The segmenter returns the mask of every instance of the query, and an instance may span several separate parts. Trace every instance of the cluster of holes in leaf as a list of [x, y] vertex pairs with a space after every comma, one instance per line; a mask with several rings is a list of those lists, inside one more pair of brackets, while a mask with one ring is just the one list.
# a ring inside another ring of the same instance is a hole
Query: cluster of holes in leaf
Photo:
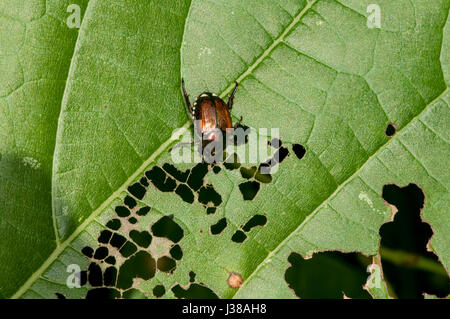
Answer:
[[[257, 214], [249, 219], [246, 224], [242, 226], [237, 230], [236, 230], [231, 239], [233, 242], [240, 243], [244, 242], [246, 240], [247, 236], [245, 233], [249, 232], [251, 229], [257, 226], [265, 226], [267, 222], [267, 218], [265, 215]], [[225, 217], [220, 219], [217, 223], [211, 226], [210, 229], [212, 235], [219, 235], [227, 226], [227, 220]]]
[[[162, 192], [173, 192], [179, 196], [184, 201], [191, 204], [195, 201], [204, 206], [207, 214], [213, 214], [222, 202], [222, 197], [214, 188], [211, 184], [205, 182], [205, 177], [207, 174], [211, 165], [204, 163], [199, 163], [192, 168], [184, 171], [181, 171], [171, 164], [166, 163], [161, 167], [155, 166], [144, 174], [148, 179], [156, 188]], [[214, 169], [221, 168], [217, 166], [212, 169]]]
[[[89, 283], [93, 288], [88, 291], [86, 298], [146, 298], [145, 294], [138, 287], [136, 279], [149, 280], [154, 277], [157, 271], [171, 273], [175, 270], [177, 261], [181, 260], [183, 253], [179, 243], [183, 236], [183, 229], [173, 220], [173, 216], [163, 216], [151, 226], [149, 231], [141, 231], [132, 227], [135, 223], [129, 221], [133, 216], [135, 219], [148, 213], [152, 209], [147, 206], [140, 207], [132, 197], [126, 196], [123, 206], [117, 206], [115, 210], [119, 218], [114, 218], [107, 222], [105, 230], [101, 231], [98, 240], [99, 245], [95, 250], [87, 245], [82, 250], [83, 254], [91, 260], [88, 269], [81, 274], [81, 284]], [[161, 297], [165, 292], [165, 288], [154, 288], [155, 297]], [[128, 232], [126, 237], [119, 233], [120, 230]], [[129, 225], [122, 225], [128, 221]]]
[[[231, 155], [235, 157], [231, 163], [225, 162], [224, 165], [228, 170], [233, 170], [238, 169], [242, 177], [246, 180], [238, 185], [239, 189], [242, 194], [244, 200], [249, 201], [254, 199], [260, 190], [261, 183], [266, 184], [272, 182], [272, 176], [270, 172], [273, 167], [283, 162], [290, 154], [290, 153], [287, 147], [282, 146], [282, 141], [278, 139], [273, 139], [267, 143], [275, 149], [275, 152], [273, 156], [258, 166], [245, 167], [240, 164], [236, 154]], [[302, 159], [306, 153], [306, 149], [300, 144], [293, 144], [292, 147], [294, 153], [298, 159]]]
[[[222, 202], [222, 197], [215, 189], [212, 184], [206, 183], [205, 178], [211, 169], [216, 175], [221, 172], [222, 168], [217, 164], [212, 164], [200, 163], [189, 169], [182, 171], [171, 164], [166, 163], [161, 166], [155, 166], [145, 173], [145, 177], [161, 192], [173, 192], [177, 195], [184, 201], [191, 204], [197, 202], [204, 206], [207, 214], [214, 214]], [[278, 139], [274, 139], [268, 142], [276, 150], [273, 156], [258, 167], [254, 166], [248, 167], [243, 166], [235, 153], [231, 154], [233, 160], [224, 162], [222, 166], [231, 171], [238, 169], [245, 181], [239, 184], [238, 186], [244, 200], [253, 200], [259, 191], [261, 183], [267, 184], [271, 182], [272, 178], [271, 174], [263, 174], [260, 167], [266, 167], [270, 172], [270, 168], [282, 162], [288, 157], [290, 153], [287, 147], [282, 147], [282, 141]], [[222, 218], [215, 224], [211, 226], [211, 234], [218, 235], [226, 228], [227, 224], [226, 218]], [[143, 198], [145, 190], [141, 182], [130, 186], [128, 190], [138, 198]], [[292, 144], [292, 150], [298, 159], [302, 159], [306, 153], [306, 149], [301, 144]], [[240, 229], [235, 235], [233, 241], [238, 242], [243, 242], [247, 236]]]
[[240, 243], [244, 242], [246, 240], [247, 236], [245, 233], [249, 232], [253, 227], [260, 226], [264, 226], [267, 222], [267, 218], [265, 215], [261, 215], [257, 214], [250, 218], [246, 224], [236, 231], [233, 235], [231, 239], [233, 242]]
[[[395, 185], [385, 185], [383, 189], [383, 199], [398, 209], [393, 221], [386, 223], [380, 227], [379, 233], [381, 238], [379, 251], [384, 279], [389, 283], [389, 288], [396, 298], [405, 299], [414, 299], [423, 298], [424, 293], [442, 298], [448, 296], [450, 292], [450, 279], [447, 272], [435, 254], [427, 249], [427, 244], [434, 233], [429, 224], [421, 220], [420, 212], [424, 204], [424, 194], [417, 185], [410, 184], [404, 187], [399, 187]], [[285, 271], [285, 279], [288, 285], [299, 298], [340, 298], [344, 296], [352, 298], [369, 298], [373, 297], [363, 287], [368, 277], [367, 268], [372, 262], [373, 256], [365, 256], [359, 253], [345, 253], [337, 251], [316, 252], [310, 259], [304, 259], [301, 255], [294, 252], [288, 257], [288, 262], [292, 265]], [[384, 257], [383, 249], [388, 248], [392, 251], [408, 252], [409, 258], [400, 263]], [[436, 265], [433, 273], [413, 266], [418, 263], [419, 258], [426, 258]]]
[[[197, 202], [204, 206], [207, 214], [213, 214], [222, 202], [222, 197], [211, 184], [205, 182], [205, 178], [210, 169], [216, 174], [220, 174], [221, 168], [218, 164], [199, 163], [192, 168], [182, 171], [171, 164], [166, 163], [161, 166], [154, 166], [137, 182], [127, 188], [129, 194], [124, 199], [123, 204], [115, 207], [116, 216], [106, 223], [106, 229], [101, 232], [98, 238], [98, 246], [95, 250], [87, 246], [82, 249], [82, 253], [91, 260], [87, 270], [80, 272], [80, 280], [82, 285], [89, 283], [93, 288], [88, 291], [86, 298], [146, 298], [145, 293], [139, 289], [136, 283], [140, 280], [149, 280], [154, 277], [157, 271], [172, 273], [176, 270], [176, 264], [184, 255], [178, 242], [183, 238], [183, 230], [173, 219], [173, 215], [161, 217], [152, 227], [150, 231], [141, 231], [136, 227], [140, 217], [146, 215], [151, 211], [151, 207], [139, 203], [145, 196], [147, 189], [151, 182], [160, 192], [174, 192], [184, 201], [191, 204]], [[271, 174], [261, 174], [261, 167], [265, 166], [269, 169], [282, 162], [289, 154], [288, 148], [281, 146], [283, 142], [272, 140], [269, 145], [278, 144], [274, 156], [259, 166], [245, 167], [240, 164], [235, 153], [233, 163], [223, 163], [223, 167], [229, 170], [239, 169], [241, 176], [246, 180], [238, 185], [244, 200], [253, 200], [260, 188], [260, 183], [269, 183], [273, 180]], [[177, 284], [171, 290], [177, 298], [217, 298], [216, 294], [202, 283], [194, 283], [191, 275], [191, 282], [187, 288]], [[256, 226], [263, 226], [268, 222], [265, 215], [255, 215], [232, 236], [232, 242], [241, 243], [247, 238], [246, 233]], [[156, 238], [165, 238], [165, 245], [169, 247], [167, 255], [155, 256], [155, 248], [150, 247]], [[211, 226], [211, 233], [218, 236], [227, 226], [226, 218], [222, 218], [216, 224]], [[292, 148], [296, 156], [300, 159], [305, 155], [305, 148], [299, 144], [293, 144]], [[163, 285], [156, 285], [151, 293], [158, 298], [164, 296], [166, 290]], [[65, 297], [61, 294], [56, 293], [57, 297]]]
[[[174, 220], [174, 215], [163, 216], [151, 226], [149, 230], [140, 231], [137, 226], [140, 217], [145, 216], [151, 212], [151, 207], [145, 205], [140, 202], [145, 196], [150, 179], [158, 189], [171, 186], [166, 177], [161, 184], [156, 166], [149, 171], [136, 183], [128, 187], [129, 195], [125, 196], [123, 204], [115, 207], [116, 216], [106, 223], [106, 229], [101, 231], [97, 240], [99, 245], [96, 249], [87, 246], [82, 249], [82, 253], [91, 260], [87, 270], [82, 271], [79, 275], [81, 285], [89, 283], [92, 288], [88, 292], [85, 298], [146, 298], [145, 293], [139, 289], [139, 282], [152, 279], [158, 270], [172, 275], [176, 268], [176, 263], [182, 259], [183, 252], [179, 244], [184, 235], [184, 231]], [[177, 284], [172, 287], [172, 291], [176, 297], [183, 298], [198, 294], [202, 296], [217, 297], [211, 290], [202, 284], [191, 282], [186, 289]], [[175, 168], [165, 165], [166, 169], [195, 189], [200, 190], [205, 174], [205, 165], [201, 164], [194, 167], [192, 177], [185, 179], [179, 175]], [[163, 297], [167, 289], [162, 285], [156, 285], [152, 291], [153, 295], [158, 298]], [[56, 293], [57, 298], [64, 298], [62, 294]]]

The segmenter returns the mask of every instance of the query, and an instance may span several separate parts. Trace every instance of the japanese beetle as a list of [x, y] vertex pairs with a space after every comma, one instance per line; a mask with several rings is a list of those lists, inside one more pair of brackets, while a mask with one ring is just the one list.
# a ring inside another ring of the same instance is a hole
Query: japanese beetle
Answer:
[[[228, 129], [235, 129], [240, 125], [240, 121], [236, 122], [233, 126], [230, 113], [232, 109], [234, 97], [238, 86], [238, 82], [235, 82], [235, 86], [226, 104], [222, 99], [215, 94], [208, 92], [204, 92], [197, 97], [192, 106], [185, 88], [184, 78], [182, 80], [182, 90], [185, 101], [185, 106], [189, 117], [194, 123], [198, 120], [199, 128], [198, 126], [199, 131], [202, 135], [202, 147], [204, 147], [217, 138], [218, 130], [220, 130], [224, 136]], [[180, 143], [171, 148], [182, 146], [188, 144], [194, 144], [193, 143]]]

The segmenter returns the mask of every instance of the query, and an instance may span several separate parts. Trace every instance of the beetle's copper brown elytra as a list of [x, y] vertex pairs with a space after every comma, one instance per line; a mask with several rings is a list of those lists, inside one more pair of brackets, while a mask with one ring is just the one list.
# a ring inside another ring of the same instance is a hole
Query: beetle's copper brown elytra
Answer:
[[[189, 96], [186, 91], [184, 81], [182, 78], [182, 88], [187, 111], [193, 121], [197, 120], [201, 120], [201, 132], [205, 133], [210, 130], [217, 128], [225, 132], [227, 128], [233, 128], [230, 112], [232, 111], [234, 97], [237, 90], [238, 84], [236, 81], [235, 87], [226, 104], [222, 99], [215, 94], [207, 92], [205, 92], [199, 95], [192, 106], [189, 99]], [[234, 126], [236, 127], [238, 123]]]
[[[199, 95], [192, 106], [189, 99], [189, 96], [186, 91], [184, 81], [182, 78], [182, 89], [187, 113], [192, 121], [200, 121], [200, 126], [199, 128], [203, 137], [203, 147], [216, 138], [215, 133], [219, 129], [223, 132], [227, 132], [227, 129], [236, 128], [240, 125], [240, 121], [234, 124], [233, 126], [231, 118], [231, 110], [232, 110], [234, 98], [238, 85], [236, 81], [234, 89], [226, 103], [219, 97], [215, 94], [209, 92], [205, 92]], [[172, 148], [182, 146], [184, 143], [179, 143]]]
[[201, 120], [201, 132], [203, 133], [213, 129], [218, 128], [225, 132], [227, 128], [232, 128], [231, 118], [229, 109], [222, 99], [217, 96], [210, 93], [202, 93], [196, 100], [194, 104], [192, 117], [193, 116], [194, 120]]

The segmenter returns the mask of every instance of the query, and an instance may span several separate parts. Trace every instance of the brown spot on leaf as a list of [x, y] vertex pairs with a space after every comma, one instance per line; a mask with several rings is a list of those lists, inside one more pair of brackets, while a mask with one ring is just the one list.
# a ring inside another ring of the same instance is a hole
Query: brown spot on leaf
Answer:
[[239, 274], [234, 272], [230, 274], [227, 280], [228, 285], [232, 288], [235, 289], [240, 288], [243, 282], [242, 276]]

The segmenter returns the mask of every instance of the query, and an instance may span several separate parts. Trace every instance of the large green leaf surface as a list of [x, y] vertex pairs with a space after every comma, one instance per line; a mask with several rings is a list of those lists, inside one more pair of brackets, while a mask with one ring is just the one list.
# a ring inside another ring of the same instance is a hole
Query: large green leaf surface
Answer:
[[[152, 280], [137, 280], [134, 285], [151, 298], [154, 286], [164, 284], [167, 297], [175, 297], [170, 287], [189, 284], [189, 272], [195, 272], [195, 281], [207, 286], [220, 297], [286, 297], [296, 297], [284, 279], [289, 255], [294, 251], [306, 256], [321, 250], [358, 251], [370, 256], [377, 253], [379, 241], [378, 228], [391, 217], [391, 209], [381, 199], [382, 185], [417, 183], [426, 196], [423, 218], [432, 225], [434, 233], [430, 246], [447, 269], [450, 263], [449, 238], [450, 226], [445, 214], [450, 176], [446, 169], [449, 156], [449, 32], [448, 21], [449, 1], [378, 1], [382, 14], [382, 28], [369, 29], [366, 25], [366, 6], [374, 1], [351, 0], [207, 1], [193, 0], [189, 7], [189, 2], [176, 2], [169, 8], [158, 2], [125, 4], [120, 1], [109, 3], [94, 1], [89, 2], [71, 62], [58, 122], [52, 181], [54, 225], [49, 203], [38, 211], [47, 226], [27, 233], [54, 244], [42, 252], [48, 258], [40, 266], [37, 261], [28, 267], [36, 271], [21, 288], [18, 281], [3, 293], [9, 296], [15, 284], [17, 297], [55, 297], [55, 291], [70, 297], [83, 297], [90, 285], [77, 289], [66, 288], [67, 265], [74, 263], [86, 268], [89, 262], [80, 252], [84, 246], [98, 247], [97, 238], [127, 194], [127, 187], [141, 178], [146, 170], [172, 161], [167, 148], [172, 141], [171, 132], [187, 122], [179, 89], [181, 72], [192, 98], [205, 90], [227, 96], [237, 79], [240, 84], [235, 98], [234, 117], [242, 116], [245, 124], [254, 128], [279, 128], [281, 140], [288, 149], [296, 142], [305, 146], [307, 155], [299, 161], [292, 152], [280, 165], [271, 182], [263, 185], [253, 201], [243, 201], [238, 185], [244, 180], [238, 170], [223, 169], [217, 174], [210, 171], [205, 178], [220, 195], [222, 200], [215, 213], [207, 215], [197, 200], [191, 205], [172, 192], [161, 192], [151, 184], [139, 204], [152, 207], [151, 213], [140, 218], [136, 225], [120, 228], [126, 238], [130, 227], [144, 231], [163, 216], [173, 214], [174, 221], [184, 230], [180, 244], [183, 254], [172, 274], [158, 271]], [[243, 243], [232, 242], [232, 235], [255, 214], [267, 216], [267, 224], [252, 229]], [[230, 272], [240, 273], [245, 281], [238, 291], [226, 285]], [[227, 228], [219, 235], [212, 235], [209, 227], [222, 218], [227, 218]], [[388, 122], [397, 125], [397, 134], [390, 138], [384, 134]], [[175, 164], [180, 170], [190, 169], [194, 164]], [[53, 132], [59, 112], [58, 106], [53, 117]], [[15, 219], [2, 218], [5, 223]]]
[[0, 201], [1, 205], [0, 212], [0, 297], [9, 296], [43, 263], [56, 246], [51, 204], [52, 157], [54, 149], [58, 118], [69, 67], [77, 38], [78, 30], [68, 28], [66, 24], [66, 9], [69, 4], [78, 4], [83, 14], [87, 1], [83, 0], [71, 1], [6, 1], [0, 1]]

